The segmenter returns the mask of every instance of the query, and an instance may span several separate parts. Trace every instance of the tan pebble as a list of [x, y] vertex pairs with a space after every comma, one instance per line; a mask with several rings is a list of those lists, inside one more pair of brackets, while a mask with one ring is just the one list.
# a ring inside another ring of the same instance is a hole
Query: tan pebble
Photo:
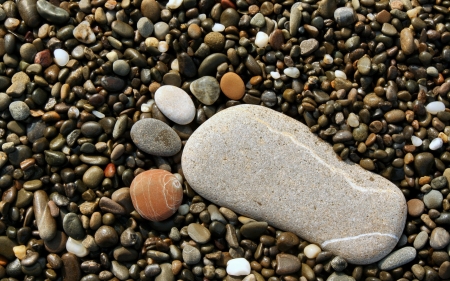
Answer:
[[180, 272], [182, 268], [182, 262], [178, 260], [174, 260], [173, 262], [172, 260], [172, 272], [174, 275], [178, 275], [179, 271]]
[[304, 254], [305, 254], [307, 258], [312, 259], [316, 258], [318, 254], [322, 251], [320, 247], [315, 244], [310, 244], [304, 248]]
[[222, 78], [220, 82], [220, 87], [223, 93], [229, 98], [233, 100], [238, 100], [242, 98], [245, 93], [245, 86], [243, 81], [240, 76], [232, 72], [227, 72]]
[[438, 134], [438, 137], [442, 139], [444, 143], [447, 143], [448, 141], [448, 137], [445, 133], [441, 132]]
[[17, 246], [13, 247], [13, 251], [16, 257], [20, 260], [24, 259], [26, 256], [26, 246], [24, 245], [19, 245], [21, 246]]
[[142, 217], [152, 221], [161, 221], [166, 219], [173, 215], [178, 210], [183, 198], [183, 190], [181, 185], [177, 178], [172, 174], [164, 170], [157, 169], [144, 172], [135, 177], [130, 186], [130, 194], [132, 201], [134, 207]]
[[423, 213], [424, 209], [424, 204], [422, 200], [416, 199], [412, 199], [407, 202], [407, 204], [408, 214], [414, 217], [418, 217], [419, 216]]
[[423, 185], [428, 184], [431, 182], [431, 178], [428, 176], [422, 176], [424, 177], [420, 177], [419, 180], [419, 185]]

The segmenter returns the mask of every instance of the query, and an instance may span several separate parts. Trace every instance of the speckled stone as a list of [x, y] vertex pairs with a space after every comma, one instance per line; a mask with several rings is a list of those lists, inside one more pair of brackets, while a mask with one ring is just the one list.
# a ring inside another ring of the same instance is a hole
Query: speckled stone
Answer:
[[[294, 232], [302, 238], [315, 243], [354, 264], [367, 264], [375, 262], [387, 255], [395, 247], [403, 230], [407, 212], [405, 198], [399, 189], [386, 179], [366, 171], [359, 166], [349, 161], [343, 162], [338, 159], [330, 146], [313, 135], [306, 126], [286, 116], [265, 107], [250, 105], [239, 105], [221, 111], [209, 119], [194, 132], [185, 145], [182, 158], [182, 166], [185, 177], [192, 188], [200, 195], [215, 204], [229, 208], [236, 212], [254, 219], [266, 221], [270, 225], [288, 231]], [[267, 193], [271, 196], [260, 196]]]
[[399, 267], [413, 260], [416, 256], [416, 249], [412, 247], [404, 247], [390, 254], [385, 258], [378, 263], [378, 267], [382, 270], [391, 270], [395, 268]]
[[183, 192], [181, 184], [173, 174], [164, 170], [155, 169], [143, 172], [136, 176], [132, 182], [130, 188], [130, 194], [134, 208], [138, 211], [141, 216], [152, 221], [161, 221], [167, 219], [177, 211], [183, 199]]
[[165, 123], [159, 120], [151, 118], [147, 118], [138, 121], [132, 126], [130, 134], [133, 141], [139, 149], [149, 154], [159, 156], [172, 156], [179, 152], [181, 148], [181, 140], [174, 130]]
[[184, 125], [188, 124], [194, 120], [195, 114], [195, 107], [192, 100], [186, 92], [182, 89], [178, 87], [169, 85], [164, 85], [159, 88], [155, 93], [155, 102], [158, 107], [165, 116], [177, 124]]

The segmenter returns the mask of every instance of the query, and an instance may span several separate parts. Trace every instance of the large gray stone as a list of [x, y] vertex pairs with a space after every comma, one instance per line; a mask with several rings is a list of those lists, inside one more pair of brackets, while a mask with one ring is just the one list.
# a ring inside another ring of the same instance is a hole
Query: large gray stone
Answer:
[[353, 264], [367, 264], [375, 262], [389, 254], [398, 241], [404, 226], [407, 210], [405, 199], [400, 190], [393, 184], [380, 176], [369, 172], [354, 163], [339, 160], [330, 146], [312, 134], [306, 126], [293, 119], [264, 107], [251, 105], [239, 105], [219, 112], [208, 120], [195, 131], [186, 143], [182, 158], [182, 167], [186, 179], [192, 188], [202, 196], [216, 204], [229, 208], [236, 212], [257, 220], [266, 221], [271, 225], [286, 231], [292, 231], [304, 239], [319, 244], [322, 248], [342, 257]]

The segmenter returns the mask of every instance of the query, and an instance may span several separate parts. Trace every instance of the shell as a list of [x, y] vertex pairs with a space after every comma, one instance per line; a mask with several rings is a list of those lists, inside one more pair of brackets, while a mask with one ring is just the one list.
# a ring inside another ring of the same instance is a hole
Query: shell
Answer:
[[143, 218], [153, 221], [161, 221], [166, 219], [173, 215], [178, 210], [183, 198], [183, 192], [182, 187], [178, 179], [172, 174], [164, 170], [157, 169], [144, 172], [135, 177], [130, 187], [130, 194], [132, 201], [134, 207]]

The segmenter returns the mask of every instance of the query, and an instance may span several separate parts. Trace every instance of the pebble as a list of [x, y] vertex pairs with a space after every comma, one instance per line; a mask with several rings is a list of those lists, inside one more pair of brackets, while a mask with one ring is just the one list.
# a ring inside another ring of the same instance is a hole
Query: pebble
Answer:
[[344, 271], [347, 266], [348, 265], [346, 260], [339, 256], [337, 256], [333, 258], [330, 263], [332, 268], [336, 271], [339, 272]]
[[192, 223], [188, 225], [187, 231], [189, 236], [196, 242], [202, 244], [206, 243], [210, 240], [211, 234], [209, 230], [207, 228], [200, 224], [196, 223]]
[[103, 181], [104, 175], [103, 169], [98, 166], [95, 166], [95, 165], [88, 168], [83, 175], [83, 183], [89, 188], [96, 189], [101, 183]]
[[299, 72], [298, 68], [294, 67], [288, 67], [283, 70], [284, 74], [286, 74], [286, 76], [293, 78], [298, 78], [300, 75], [300, 70]]
[[442, 147], [443, 145], [443, 141], [442, 139], [438, 137], [438, 138], [433, 139], [429, 145], [429, 149], [432, 150], [436, 150]]
[[70, 15], [67, 11], [62, 8], [58, 7], [54, 5], [50, 2], [43, 0], [38, 0], [36, 3], [37, 13], [38, 11], [39, 15], [49, 22], [58, 24], [62, 24], [66, 23], [69, 19]]
[[436, 115], [438, 112], [445, 111], [445, 105], [443, 102], [439, 101], [434, 101], [427, 104], [428, 105], [424, 108], [431, 114]]
[[287, 252], [290, 249], [297, 246], [300, 242], [300, 239], [294, 233], [290, 232], [282, 232], [277, 238], [276, 244], [279, 250], [283, 252]]
[[2, 247], [0, 247], [0, 255], [11, 261], [15, 259], [14, 248], [19, 245], [13, 240], [12, 240], [6, 236], [0, 236], [0, 245], [1, 243]]
[[[383, 178], [368, 172], [355, 165], [348, 166], [337, 160], [329, 146], [318, 142], [316, 137], [310, 133], [308, 128], [285, 116], [263, 107], [247, 105], [238, 105], [219, 112], [198, 128], [189, 139], [185, 146], [182, 158], [183, 173], [190, 186], [203, 197], [215, 204], [229, 208], [241, 214], [257, 220], [264, 220], [275, 227], [294, 232], [304, 239], [318, 244], [324, 249], [341, 256], [352, 263], [368, 263], [378, 260], [388, 254], [397, 243], [402, 231], [407, 211], [405, 199], [397, 187]], [[270, 172], [273, 156], [271, 152], [273, 143], [286, 150], [277, 150], [278, 163], [290, 163], [286, 168], [276, 164], [277, 170], [287, 169], [283, 175], [297, 175], [289, 167], [311, 171], [333, 170], [335, 185], [328, 185], [329, 174], [311, 173], [312, 178], [296, 176], [279, 178], [265, 175], [274, 175]], [[281, 185], [290, 187], [269, 197], [254, 196], [263, 193], [270, 193], [273, 186]], [[349, 213], [348, 205], [355, 209], [354, 214], [360, 215], [351, 217], [351, 221], [345, 221], [345, 217], [341, 216], [339, 206]], [[347, 194], [336, 192], [333, 187], [348, 191], [349, 185], [359, 200], [355, 202]], [[318, 188], [331, 190], [323, 193], [323, 199], [315, 190]], [[371, 221], [383, 221], [381, 225], [367, 224], [368, 215]], [[243, 205], [231, 198], [249, 198]], [[235, 169], [245, 166], [248, 173], [244, 174]], [[329, 197], [324, 194], [334, 193], [332, 209]], [[263, 206], [280, 205], [276, 210]], [[298, 213], [309, 213], [307, 217], [294, 215]], [[242, 150], [248, 151], [244, 156], [239, 153], [233, 153]], [[371, 196], [373, 190], [377, 190], [378, 197]], [[259, 141], [262, 134], [266, 137], [264, 142]], [[246, 142], [239, 142], [244, 134]], [[337, 220], [341, 221], [338, 226], [332, 222]], [[216, 159], [228, 159], [224, 163]], [[312, 157], [314, 161], [303, 161]], [[226, 182], [219, 179], [224, 178], [230, 179]], [[358, 202], [364, 202], [364, 207], [360, 206]], [[223, 190], [227, 192], [227, 196], [222, 195]], [[251, 163], [260, 163], [257, 167]], [[266, 162], [269, 166], [260, 166]], [[308, 194], [315, 200], [309, 200]], [[320, 215], [314, 211], [320, 209]], [[241, 186], [235, 190], [233, 186]], [[338, 207], [335, 202], [341, 202]], [[323, 223], [318, 227], [317, 222]], [[246, 120], [245, 124], [239, 120]], [[301, 194], [295, 191], [302, 190]], [[227, 131], [222, 131], [225, 126]], [[221, 133], [215, 133], [219, 129]], [[229, 148], [232, 143], [233, 149]]]
[[33, 206], [36, 219], [36, 224], [39, 231], [39, 235], [43, 240], [47, 241], [51, 240], [55, 237], [57, 229], [56, 221], [51, 215], [48, 205], [49, 198], [44, 190], [38, 190], [34, 192]]
[[161, 10], [158, 3], [154, 0], [143, 0], [141, 4], [141, 11], [143, 16], [146, 17], [154, 23], [159, 21], [160, 17]]
[[428, 209], [439, 209], [442, 205], [443, 196], [441, 192], [437, 190], [432, 190], [423, 196], [423, 202]]
[[119, 239], [118, 235], [116, 231], [113, 227], [106, 225], [101, 225], [96, 231], [94, 236], [95, 242], [99, 247], [104, 248], [115, 246], [119, 240]]
[[400, 42], [401, 48], [405, 55], [411, 55], [414, 51], [414, 36], [412, 31], [410, 28], [404, 27], [400, 33]]
[[82, 43], [87, 44], [91, 44], [95, 42], [96, 38], [94, 33], [92, 30], [88, 21], [83, 21], [77, 25], [73, 30], [73, 35], [76, 39]]
[[334, 272], [325, 280], [328, 281], [356, 281], [354, 280], [356, 279], [351, 276], [346, 275], [345, 273], [339, 272]]
[[422, 145], [423, 141], [419, 138], [415, 136], [411, 136], [411, 141], [413, 145], [417, 147]]
[[302, 20], [302, 12], [301, 3], [297, 2], [298, 3], [294, 3], [291, 7], [290, 14], [289, 29], [291, 36], [295, 36], [297, 33], [300, 26], [300, 24]]
[[301, 263], [299, 259], [295, 256], [290, 254], [282, 253], [276, 255], [277, 266], [276, 269], [276, 273], [280, 275], [286, 275], [293, 274], [300, 270], [301, 266]]
[[131, 127], [130, 135], [135, 145], [144, 152], [152, 155], [161, 156], [172, 156], [178, 153], [181, 148], [181, 141], [179, 136], [165, 123], [159, 120], [151, 118], [147, 118], [138, 121]]
[[320, 247], [315, 244], [310, 244], [306, 246], [304, 250], [304, 253], [307, 258], [312, 259], [316, 258], [322, 250], [321, 249]]
[[[61, 49], [55, 49], [54, 52], [55, 61], [58, 65], [62, 67], [66, 66], [66, 65], [69, 61], [69, 55], [65, 50]], [[39, 2], [42, 0], [38, 1]]]
[[409, 215], [414, 217], [418, 217], [419, 216], [424, 212], [425, 208], [424, 208], [425, 206], [422, 200], [418, 199], [412, 199], [407, 202], [408, 212]]
[[155, 94], [155, 102], [161, 112], [168, 118], [174, 122], [181, 125], [185, 125], [191, 123], [195, 116], [196, 111], [192, 100], [186, 92], [180, 88], [174, 86], [166, 85], [159, 87]]
[[414, 160], [414, 167], [417, 174], [420, 177], [429, 175], [431, 169], [434, 162], [434, 155], [428, 152], [422, 152], [415, 155]]
[[66, 246], [66, 250], [70, 253], [71, 253], [79, 257], [84, 257], [88, 255], [89, 253], [89, 251], [83, 246], [81, 242], [69, 237], [67, 240]]
[[212, 105], [219, 98], [220, 92], [220, 85], [214, 77], [209, 76], [205, 76], [200, 78], [193, 81], [190, 85], [190, 90], [195, 97], [202, 103], [206, 105]]
[[250, 274], [251, 270], [250, 263], [244, 258], [234, 258], [236, 259], [231, 259], [227, 262], [226, 271], [229, 275], [236, 276], [245, 276]]
[[139, 19], [137, 23], [137, 29], [139, 33], [142, 37], [146, 38], [152, 35], [152, 34], [154, 30], [154, 26], [152, 22], [147, 18], [145, 17], [143, 17]]
[[169, 0], [169, 1], [166, 5], [167, 8], [172, 9], [173, 9], [173, 10], [178, 8], [182, 5], [183, 1], [181, 0]]
[[318, 49], [319, 45], [319, 43], [316, 39], [312, 38], [311, 39], [303, 40], [300, 44], [300, 51], [302, 56], [308, 56]]
[[76, 240], [80, 240], [84, 238], [85, 234], [81, 221], [78, 216], [74, 213], [69, 213], [64, 216], [63, 223], [63, 227], [65, 234]]
[[185, 245], [182, 252], [182, 257], [184, 262], [188, 265], [193, 265], [198, 263], [201, 259], [201, 254], [199, 250], [197, 248], [190, 245]]
[[114, 261], [111, 262], [111, 271], [116, 278], [122, 281], [129, 279], [129, 271], [127, 267], [121, 264], [114, 260]]
[[113, 63], [113, 69], [114, 73], [121, 76], [125, 76], [129, 74], [130, 70], [130, 67], [128, 63], [124, 60], [115, 60]]
[[263, 48], [266, 47], [269, 42], [269, 37], [266, 33], [259, 31], [261, 32], [258, 32], [255, 39], [255, 43], [259, 48]]
[[220, 87], [223, 93], [229, 98], [233, 100], [239, 100], [244, 96], [245, 92], [245, 86], [243, 81], [241, 77], [238, 75], [232, 72], [228, 72], [221, 78], [220, 83]]
[[344, 27], [348, 26], [352, 24], [356, 21], [356, 17], [355, 12], [352, 8], [346, 7], [339, 7], [341, 8], [337, 8], [334, 12], [334, 17], [339, 26]]
[[410, 262], [416, 257], [416, 249], [408, 246], [409, 247], [404, 247], [391, 253], [386, 257], [379, 262], [378, 263], [378, 267], [382, 270], [391, 270], [397, 268]]
[[450, 240], [450, 235], [448, 231], [444, 228], [440, 227], [436, 227], [431, 233], [430, 238], [430, 245], [434, 250], [438, 250], [443, 249], [449, 244]]
[[9, 112], [10, 112], [13, 119], [18, 121], [25, 120], [30, 114], [30, 109], [26, 103], [21, 101], [14, 101], [9, 104]]
[[425, 231], [421, 231], [416, 237], [414, 240], [414, 241], [413, 245], [416, 250], [420, 250], [427, 244], [428, 240], [428, 233]]
[[183, 197], [183, 192], [181, 184], [174, 175], [164, 170], [154, 169], [156, 170], [149, 170], [141, 173], [134, 178], [130, 186], [130, 194], [134, 207], [143, 218], [153, 221], [161, 221], [166, 219], [173, 215], [178, 209], [181, 204]]
[[252, 221], [244, 224], [240, 229], [240, 231], [241, 235], [247, 238], [252, 239], [256, 239], [265, 233], [265, 230], [266, 232], [268, 226], [267, 222], [260, 222]]

